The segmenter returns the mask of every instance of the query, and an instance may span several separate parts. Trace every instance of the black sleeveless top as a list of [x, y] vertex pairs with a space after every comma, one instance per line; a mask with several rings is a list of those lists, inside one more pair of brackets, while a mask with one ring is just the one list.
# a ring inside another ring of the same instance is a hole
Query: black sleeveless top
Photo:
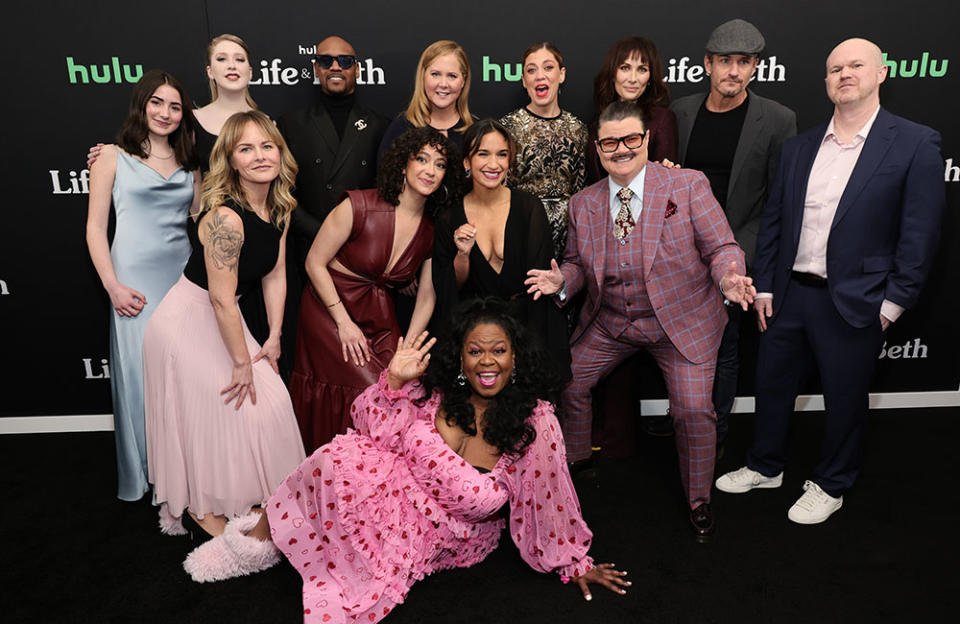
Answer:
[[[275, 267], [279, 253], [279, 247], [282, 231], [271, 223], [263, 221], [254, 212], [243, 209], [229, 198], [224, 204], [238, 214], [242, 220], [244, 229], [244, 240], [238, 260], [238, 279], [236, 295], [241, 296], [256, 288], [264, 276]], [[204, 289], [208, 289], [208, 279], [204, 259], [204, 249], [200, 241], [198, 226], [192, 218], [188, 218], [188, 236], [192, 248], [192, 252], [184, 270], [185, 278]], [[203, 225], [205, 233], [209, 226]]]
[[210, 157], [215, 143], [218, 137], [205, 130], [199, 121], [195, 121], [195, 144], [200, 163], [200, 169], [203, 175], [208, 174], [210, 167]]

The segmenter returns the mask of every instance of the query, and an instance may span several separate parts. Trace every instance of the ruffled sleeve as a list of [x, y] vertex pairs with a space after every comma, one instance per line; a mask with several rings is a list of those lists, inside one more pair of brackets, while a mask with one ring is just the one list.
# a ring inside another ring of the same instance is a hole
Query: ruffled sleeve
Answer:
[[387, 371], [383, 370], [377, 383], [370, 386], [355, 400], [351, 407], [351, 416], [356, 430], [372, 439], [377, 447], [386, 450], [398, 450], [402, 435], [421, 409], [413, 401], [423, 395], [419, 380], [408, 381], [400, 390], [392, 390], [386, 380]]
[[536, 570], [574, 577], [582, 575], [593, 567], [593, 559], [587, 555], [592, 539], [592, 534], [582, 516], [578, 499], [566, 465], [565, 452], [560, 426], [549, 403], [540, 400], [531, 417], [531, 423], [536, 431], [536, 439], [517, 460], [506, 468], [506, 481], [510, 490], [510, 534], [524, 560]]

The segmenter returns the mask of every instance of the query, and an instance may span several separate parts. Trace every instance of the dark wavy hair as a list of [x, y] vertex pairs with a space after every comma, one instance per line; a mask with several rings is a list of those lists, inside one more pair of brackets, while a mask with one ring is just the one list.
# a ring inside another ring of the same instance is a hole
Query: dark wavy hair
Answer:
[[404, 174], [408, 161], [416, 156], [424, 146], [431, 146], [446, 156], [447, 166], [440, 187], [428, 197], [425, 208], [428, 213], [435, 216], [442, 210], [457, 203], [462, 196], [464, 174], [460, 152], [453, 143], [439, 131], [428, 126], [408, 130], [398, 137], [385, 152], [379, 166], [377, 178], [377, 190], [381, 198], [392, 205], [397, 206], [405, 181]]
[[165, 71], [154, 69], [146, 72], [132, 89], [128, 116], [118, 131], [116, 142], [127, 153], [144, 158], [150, 157], [145, 148], [148, 137], [149, 130], [146, 118], [146, 105], [153, 93], [161, 86], [165, 84], [177, 90], [181, 99], [182, 118], [177, 128], [167, 137], [178, 164], [186, 170], [191, 171], [199, 167], [199, 159], [194, 143], [195, 126], [192, 102], [181, 82], [173, 75]]
[[[517, 145], [515, 140], [508, 129], [498, 121], [490, 118], [485, 118], [473, 124], [464, 134], [464, 159], [472, 158], [479, 150], [483, 137], [494, 132], [499, 133], [506, 140], [508, 147], [508, 177], [516, 165]], [[464, 177], [464, 195], [473, 189], [473, 180]]]
[[651, 108], [655, 105], [667, 106], [670, 101], [669, 89], [664, 79], [663, 69], [659, 53], [654, 42], [645, 37], [631, 35], [623, 37], [614, 43], [607, 53], [595, 78], [594, 91], [595, 119], [609, 104], [618, 99], [614, 84], [619, 66], [628, 59], [634, 56], [638, 56], [649, 65], [650, 76], [647, 86], [637, 101], [644, 113], [645, 119], [649, 119]]
[[469, 384], [459, 385], [456, 378], [461, 370], [461, 354], [466, 336], [478, 325], [489, 323], [499, 326], [506, 333], [514, 353], [515, 378], [503, 388], [485, 414], [486, 424], [482, 438], [503, 453], [519, 454], [536, 439], [536, 434], [528, 419], [540, 398], [555, 404], [559, 397], [560, 385], [542, 351], [528, 341], [525, 329], [509, 312], [507, 303], [494, 297], [467, 300], [459, 305], [454, 313], [450, 330], [446, 337], [434, 347], [428, 369], [421, 379], [425, 393], [418, 403], [423, 404], [431, 395], [434, 389], [439, 389], [442, 396], [441, 405], [449, 425], [459, 427], [468, 434], [477, 435], [474, 408], [469, 400], [473, 392]]

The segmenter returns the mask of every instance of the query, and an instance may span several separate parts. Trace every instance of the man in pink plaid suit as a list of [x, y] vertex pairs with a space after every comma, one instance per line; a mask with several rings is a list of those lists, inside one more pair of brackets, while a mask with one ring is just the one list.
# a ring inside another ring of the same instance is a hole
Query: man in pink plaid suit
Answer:
[[745, 275], [744, 256], [736, 241], [703, 173], [647, 163], [647, 139], [640, 109], [629, 103], [614, 102], [600, 115], [597, 145], [602, 165], [610, 176], [571, 197], [568, 242], [561, 267], [554, 262], [548, 271], [530, 270], [527, 283], [533, 296], [554, 295], [561, 306], [585, 287], [587, 296], [571, 341], [573, 379], [562, 394], [567, 458], [572, 463], [588, 459], [591, 453], [591, 389], [634, 351], [645, 348], [654, 356], [663, 373], [668, 389], [682, 479], [691, 511], [690, 517], [697, 540], [706, 541], [715, 529], [709, 501], [715, 461], [716, 427], [711, 395], [718, 347], [727, 318], [723, 305], [724, 297], [746, 309], [756, 292]]

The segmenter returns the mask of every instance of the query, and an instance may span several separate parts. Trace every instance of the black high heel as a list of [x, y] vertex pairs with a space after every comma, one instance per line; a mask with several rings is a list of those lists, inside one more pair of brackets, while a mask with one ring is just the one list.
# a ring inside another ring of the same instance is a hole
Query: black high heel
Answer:
[[201, 543], [213, 538], [214, 537], [201, 527], [193, 518], [187, 509], [184, 510], [181, 516], [181, 523], [188, 534], [192, 542]]

